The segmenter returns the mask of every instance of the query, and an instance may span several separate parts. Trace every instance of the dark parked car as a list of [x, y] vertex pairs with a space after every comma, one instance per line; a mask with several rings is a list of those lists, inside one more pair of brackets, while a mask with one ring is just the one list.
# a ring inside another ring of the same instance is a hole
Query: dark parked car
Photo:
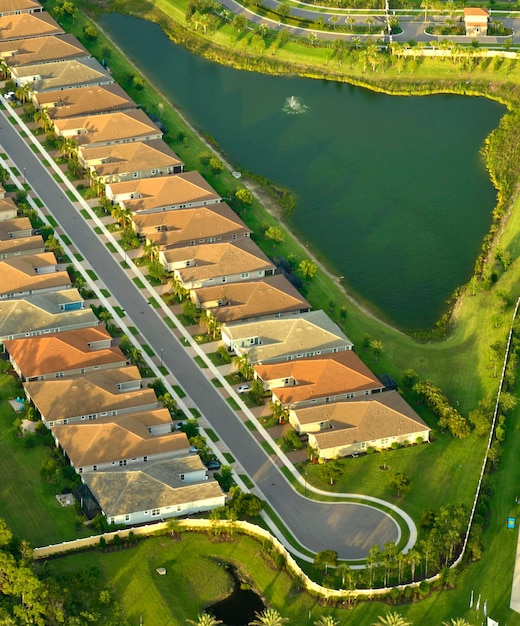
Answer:
[[212, 459], [214, 460], [210, 460], [205, 463], [207, 469], [210, 470], [219, 470], [221, 466], [221, 464], [218, 460]]

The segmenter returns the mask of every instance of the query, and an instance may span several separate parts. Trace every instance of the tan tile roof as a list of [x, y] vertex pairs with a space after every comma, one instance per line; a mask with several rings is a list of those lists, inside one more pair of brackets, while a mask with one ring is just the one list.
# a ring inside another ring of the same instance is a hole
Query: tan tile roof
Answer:
[[[18, 300], [6, 300], [0, 301], [0, 337], [7, 337], [27, 332], [43, 331], [60, 327], [66, 329], [67, 326], [74, 325], [94, 326], [99, 323], [91, 308], [67, 311], [62, 311], [59, 306], [59, 302], [66, 303], [66, 293], [75, 292], [78, 297], [75, 301], [82, 301], [76, 289], [68, 290], [46, 294], [39, 294]], [[57, 295], [64, 297], [59, 300], [48, 297]]]
[[92, 492], [105, 514], [108, 518], [148, 510], [220, 498], [224, 499], [224, 495], [216, 480], [209, 480], [202, 483], [184, 483], [179, 480], [178, 476], [182, 469], [178, 466], [170, 471], [162, 471], [159, 479], [155, 477], [155, 468], [160, 464], [167, 467], [168, 461], [149, 463], [143, 470], [125, 471], [93, 472], [83, 475], [82, 479]]
[[4, 57], [9, 67], [15, 67], [27, 65], [44, 63], [63, 59], [87, 57], [91, 55], [74, 36], [69, 34], [65, 34], [58, 36], [54, 35], [18, 40], [14, 42], [0, 42], [0, 57]]
[[379, 439], [403, 436], [430, 429], [425, 423], [396, 391], [388, 391], [374, 396], [370, 396], [370, 400], [364, 399], [354, 399], [344, 402], [333, 403], [310, 408], [299, 409], [295, 411], [301, 424], [306, 424], [329, 421], [332, 425], [332, 429], [313, 434], [320, 448], [324, 449], [364, 442], [375, 441]]
[[25, 13], [0, 17], [0, 42], [10, 40], [56, 34], [64, 34], [63, 30], [53, 18], [46, 12], [41, 12], [33, 14]]
[[[226, 203], [219, 203], [205, 207], [198, 207], [145, 215], [144, 217], [155, 216], [157, 222], [167, 214], [168, 226], [160, 226], [165, 230], [148, 232], [147, 236], [148, 240], [158, 244], [161, 249], [166, 248], [189, 245], [191, 241], [198, 243], [200, 239], [205, 240], [212, 237], [216, 240], [223, 238], [230, 238], [234, 235], [238, 238], [244, 238], [244, 235], [252, 232]], [[137, 215], [134, 222], [138, 219]]]
[[3, 278], [0, 282], [0, 295], [13, 293], [14, 294], [30, 290], [35, 290], [54, 287], [58, 289], [71, 284], [70, 279], [66, 271], [53, 272], [46, 274], [41, 274], [37, 273], [38, 269], [52, 266], [56, 266], [56, 259], [52, 252], [40, 254], [16, 257], [0, 260], [0, 274]]
[[136, 180], [111, 184], [109, 187], [114, 195], [133, 193], [138, 194], [142, 197], [124, 201], [125, 206], [135, 212], [148, 211], [162, 207], [173, 206], [190, 203], [195, 204], [200, 204], [217, 201], [220, 197], [199, 172], [193, 171], [169, 176]]
[[[129, 110], [103, 114], [55, 120], [55, 127], [60, 135], [69, 136], [80, 146], [94, 145], [102, 143], [138, 139], [148, 136], [155, 136], [162, 133], [158, 128], [142, 110]], [[75, 134], [76, 130], [80, 130], [80, 134]]]
[[190, 266], [182, 269], [176, 269], [175, 271], [184, 283], [188, 283], [237, 274], [272, 270], [276, 268], [252, 240], [248, 238], [236, 241], [185, 247], [166, 250], [162, 253], [168, 263], [180, 262], [184, 260], [191, 260]]
[[26, 10], [42, 8], [42, 6], [40, 3], [33, 0], [2, 0], [0, 7], [0, 12], [8, 13], [14, 11], [26, 11]]
[[21, 231], [32, 229], [31, 224], [29, 218], [25, 217], [21, 217], [19, 218], [9, 219], [0, 221], [0, 240], [4, 240], [10, 238], [10, 233], [16, 234]]
[[[283, 275], [267, 276], [259, 281], [248, 281], [222, 284], [210, 287], [204, 287], [191, 292], [192, 299], [199, 302], [202, 308], [210, 310], [217, 320], [223, 323], [229, 323], [240, 320], [285, 313], [290, 314], [294, 311], [310, 309], [310, 305]], [[215, 302], [222, 302], [218, 307]]]
[[274, 395], [283, 405], [354, 392], [359, 392], [376, 389], [381, 389], [383, 385], [354, 352], [350, 351], [279, 363], [254, 366], [254, 370], [260, 379], [265, 382], [288, 378], [296, 381], [295, 385], [272, 388]]
[[109, 176], [115, 176], [144, 170], [173, 168], [184, 164], [162, 139], [155, 139], [145, 142], [140, 141], [130, 143], [99, 147], [81, 148], [81, 158], [87, 165], [91, 163], [97, 175], [102, 177]]
[[8, 197], [9, 198], [0, 198], [0, 221], [2, 221], [6, 218], [2, 218], [2, 213], [8, 214], [13, 211], [17, 211], [17, 208], [12, 198]]
[[[15, 80], [21, 80], [28, 78], [31, 89], [36, 92], [40, 91], [55, 90], [59, 88], [66, 89], [76, 85], [83, 85], [87, 83], [96, 84], [106, 82], [114, 82], [109, 72], [103, 68], [97, 60], [92, 58], [51, 62], [39, 65], [35, 65], [12, 68], [12, 75]], [[38, 76], [37, 80], [32, 80], [31, 76]]]
[[468, 7], [463, 9], [465, 18], [466, 17], [489, 17], [489, 12], [487, 9], [478, 7], [474, 8]]
[[114, 346], [100, 349], [90, 349], [89, 344], [93, 342], [106, 340], [111, 338], [107, 331], [101, 326], [96, 327], [73, 330], [41, 336], [5, 341], [5, 347], [10, 356], [17, 364], [25, 378], [30, 378], [42, 375], [68, 371], [82, 368], [106, 365], [113, 363], [115, 366], [125, 362], [126, 358], [119, 348]]
[[88, 373], [68, 378], [43, 381], [25, 382], [24, 386], [33, 401], [47, 421], [52, 421], [98, 413], [135, 408], [137, 412], [141, 406], [154, 405], [159, 406], [155, 393], [152, 389], [145, 388], [132, 391], [118, 390], [118, 384], [122, 384], [136, 382], [141, 380], [138, 368], [134, 366], [129, 366]]
[[0, 256], [3, 254], [19, 254], [23, 253], [28, 254], [32, 252], [34, 254], [40, 254], [44, 252], [45, 246], [43, 239], [40, 235], [16, 238], [0, 239]]
[[182, 432], [159, 435], [151, 435], [147, 427], [173, 423], [168, 409], [158, 409], [153, 411], [130, 413], [73, 424], [53, 426], [51, 430], [61, 446], [76, 468], [145, 456], [159, 454], [188, 454], [190, 445], [186, 434]]
[[46, 108], [50, 118], [55, 119], [84, 116], [101, 113], [106, 113], [118, 110], [136, 109], [137, 105], [117, 83], [101, 85], [94, 85], [87, 87], [78, 87], [65, 90], [49, 91], [35, 94], [34, 99], [39, 107]]
[[[337, 349], [342, 350], [351, 348], [353, 344], [338, 327], [323, 311], [319, 310], [288, 317], [227, 325], [222, 330], [223, 336], [229, 338], [230, 342], [238, 342], [245, 339], [246, 346], [237, 348], [242, 352], [248, 355], [251, 363], [263, 363], [292, 355], [306, 356], [305, 352], [313, 352]], [[252, 345], [247, 341], [251, 338], [258, 338], [259, 342]]]

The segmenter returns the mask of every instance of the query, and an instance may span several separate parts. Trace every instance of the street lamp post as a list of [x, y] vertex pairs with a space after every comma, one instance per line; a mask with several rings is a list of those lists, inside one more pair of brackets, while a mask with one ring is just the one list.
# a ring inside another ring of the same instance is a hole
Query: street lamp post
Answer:
[[304, 494], [306, 498], [307, 490], [307, 470], [305, 470], [304, 473]]
[[161, 348], [160, 353], [160, 369], [162, 369], [163, 365], [163, 348]]

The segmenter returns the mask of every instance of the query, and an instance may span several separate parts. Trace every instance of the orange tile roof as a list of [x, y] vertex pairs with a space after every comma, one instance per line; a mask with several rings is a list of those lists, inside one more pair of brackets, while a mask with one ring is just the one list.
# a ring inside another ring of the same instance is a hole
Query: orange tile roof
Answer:
[[193, 171], [180, 174], [115, 183], [108, 185], [114, 195], [121, 194], [136, 193], [135, 199], [123, 200], [124, 205], [133, 212], [150, 211], [164, 207], [175, 206], [183, 204], [200, 204], [218, 201], [220, 197], [199, 172]]
[[181, 432], [161, 435], [151, 435], [147, 427], [171, 422], [171, 416], [165, 408], [152, 411], [124, 414], [81, 423], [53, 426], [51, 430], [76, 468], [108, 463], [114, 461], [157, 454], [188, 454], [190, 445], [186, 434]]
[[60, 288], [64, 288], [71, 285], [70, 279], [66, 271], [53, 272], [47, 273], [38, 273], [38, 269], [46, 268], [57, 265], [56, 258], [52, 252], [42, 253], [44, 254], [29, 255], [9, 258], [0, 260], [0, 274], [2, 277], [0, 284], [0, 294], [15, 294], [25, 292], [31, 290], [36, 291], [40, 289]]
[[143, 215], [139, 221], [139, 216], [134, 216], [134, 221], [142, 233], [141, 223], [153, 224], [153, 220], [142, 220], [148, 217], [155, 217], [156, 226], [161, 226], [164, 230], [158, 232], [156, 227], [148, 226], [146, 235], [148, 239], [163, 248], [189, 245], [191, 241], [198, 243], [201, 239], [205, 241], [209, 238], [220, 239], [224, 237], [230, 238], [234, 235], [238, 238], [251, 233], [251, 229], [247, 227], [231, 208], [225, 202], [202, 207], [198, 207]]
[[18, 366], [24, 378], [31, 378], [43, 375], [69, 371], [82, 368], [106, 365], [111, 363], [115, 366], [126, 362], [126, 357], [118, 347], [91, 349], [88, 345], [93, 342], [111, 340], [109, 333], [101, 326], [73, 330], [41, 336], [5, 341], [5, 349]]
[[69, 34], [62, 35], [51, 35], [42, 37], [26, 38], [12, 42], [0, 42], [0, 57], [4, 57], [9, 67], [14, 67], [33, 64], [37, 64], [49, 61], [73, 58], [87, 57], [91, 55], [74, 36]]
[[486, 9], [477, 7], [475, 8], [467, 7], [469, 8], [464, 8], [464, 16], [479, 17], [489, 17], [489, 11]]
[[106, 113], [118, 110], [136, 109], [137, 105], [117, 83], [102, 85], [96, 85], [39, 93], [34, 95], [37, 105], [46, 109], [50, 118], [55, 119], [84, 116], [100, 113]]
[[257, 376], [265, 383], [287, 378], [296, 380], [296, 384], [285, 387], [280, 386], [272, 387], [273, 394], [283, 405], [354, 392], [359, 392], [380, 389], [384, 386], [352, 350], [340, 353], [295, 360], [288, 362], [254, 366], [254, 370]]
[[0, 17], [0, 42], [4, 41], [48, 35], [65, 33], [59, 25], [47, 12], [40, 12], [31, 14], [25, 13]]
[[277, 314], [310, 309], [310, 305], [288, 280], [282, 275], [266, 276], [259, 281], [246, 281], [234, 283], [228, 283], [192, 290], [191, 297], [202, 309], [210, 310], [216, 319], [223, 323], [229, 323], [241, 320], [272, 316]]

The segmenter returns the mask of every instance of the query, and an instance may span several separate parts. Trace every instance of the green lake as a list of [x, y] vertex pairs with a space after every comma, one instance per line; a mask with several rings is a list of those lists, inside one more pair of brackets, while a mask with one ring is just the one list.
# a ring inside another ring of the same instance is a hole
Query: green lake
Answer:
[[288, 224], [338, 276], [344, 276], [344, 284], [384, 318], [404, 329], [429, 328], [445, 310], [445, 302], [456, 287], [469, 281], [483, 237], [489, 229], [496, 196], [479, 153], [485, 137], [497, 125], [506, 108], [488, 99], [443, 95], [423, 97], [391, 97], [341, 83], [290, 77], [275, 77], [227, 68], [194, 55], [169, 40], [157, 25], [131, 17], [114, 14], [103, 17], [102, 25], [136, 65], [185, 115], [196, 128], [213, 137], [234, 164], [265, 177], [294, 192], [297, 204]]

